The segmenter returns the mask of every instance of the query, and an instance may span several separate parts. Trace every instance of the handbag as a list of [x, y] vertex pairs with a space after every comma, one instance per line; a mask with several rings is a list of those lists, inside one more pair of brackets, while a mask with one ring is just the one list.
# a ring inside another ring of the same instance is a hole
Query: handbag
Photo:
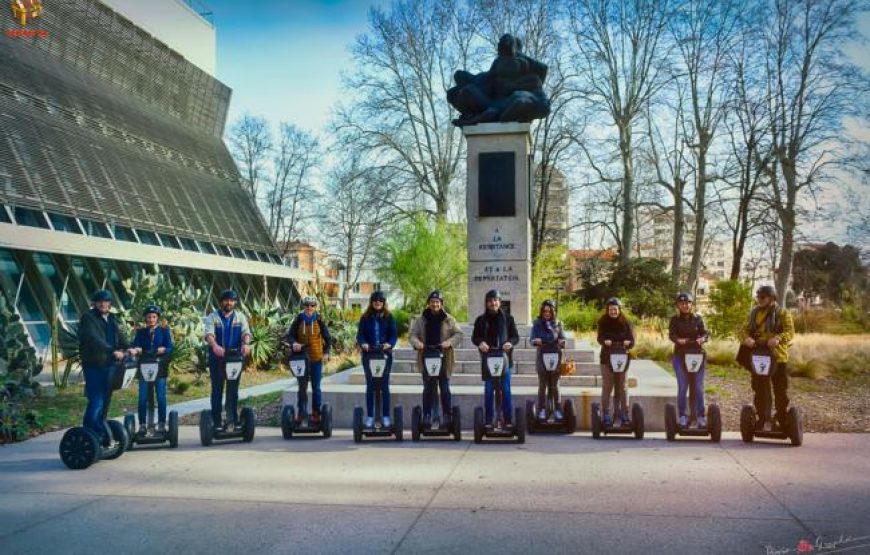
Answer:
[[561, 362], [559, 370], [561, 376], [566, 376], [574, 374], [576, 370], [575, 365], [573, 360], [569, 358], [569, 359], [565, 360]]

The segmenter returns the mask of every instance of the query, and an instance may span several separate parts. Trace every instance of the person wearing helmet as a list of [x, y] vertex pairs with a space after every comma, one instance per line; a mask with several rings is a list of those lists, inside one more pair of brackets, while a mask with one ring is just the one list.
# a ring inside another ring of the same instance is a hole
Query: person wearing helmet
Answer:
[[699, 429], [706, 429], [706, 421], [703, 384], [705, 369], [705, 364], [697, 372], [689, 373], [684, 366], [684, 355], [691, 346], [701, 347], [710, 339], [702, 317], [693, 311], [693, 299], [691, 294], [684, 292], [680, 292], [675, 299], [677, 314], [672, 317], [669, 324], [669, 338], [674, 344], [672, 363], [678, 383], [678, 396], [679, 426], [686, 427], [690, 424], [687, 415], [687, 393], [692, 406], [692, 414]]
[[101, 441], [104, 446], [109, 446], [112, 440], [106, 430], [104, 424], [112, 393], [112, 378], [116, 369], [116, 363], [123, 360], [129, 345], [124, 325], [111, 311], [112, 295], [104, 289], [96, 292], [92, 297], [93, 307], [82, 314], [79, 320], [78, 329], [80, 356], [85, 382], [85, 394], [87, 398], [87, 404], [83, 417], [83, 426], [93, 432]]
[[209, 348], [208, 362], [211, 381], [211, 412], [215, 429], [222, 430], [223, 426], [221, 421], [224, 384], [226, 384], [226, 406], [228, 431], [234, 431], [238, 422], [238, 415], [237, 411], [239, 380], [227, 380], [221, 363], [227, 350], [238, 350], [244, 358], [250, 353], [250, 344], [252, 337], [247, 317], [235, 307], [239, 298], [234, 290], [226, 290], [220, 296], [219, 310], [211, 313], [204, 319], [204, 335]]
[[390, 410], [389, 376], [393, 360], [392, 349], [398, 338], [397, 322], [388, 309], [385, 295], [380, 291], [376, 291], [371, 294], [368, 307], [361, 317], [358, 324], [357, 341], [359, 347], [362, 352], [362, 362], [366, 380], [366, 402], [367, 418], [365, 426], [370, 429], [374, 424], [374, 401], [375, 397], [374, 382], [369, 364], [372, 351], [379, 349], [386, 355], [386, 366], [380, 380], [382, 408], [383, 427], [388, 428], [391, 424], [389, 416]]
[[[606, 310], [597, 323], [597, 341], [603, 347], [600, 351], [600, 364], [602, 376], [602, 394], [601, 398], [602, 420], [605, 427], [611, 427], [615, 418], [619, 417], [623, 426], [627, 426], [631, 422], [628, 415], [627, 398], [625, 385], [626, 373], [620, 372], [614, 373], [607, 362], [610, 346], [621, 344], [627, 350], [633, 348], [635, 341], [633, 327], [622, 312], [622, 303], [617, 297], [612, 297], [605, 302]], [[612, 419], [609, 411], [611, 394], [614, 398], [614, 415]]]
[[[512, 354], [513, 346], [519, 342], [519, 336], [513, 316], [505, 313], [501, 308], [501, 293], [497, 290], [491, 290], [485, 294], [485, 312], [476, 318], [472, 335], [472, 343], [480, 350], [482, 370], [486, 368], [485, 354], [491, 349], [501, 349], [508, 355], [508, 366], [502, 375], [503, 395], [502, 410], [505, 424], [512, 424], [511, 369], [513, 365]], [[484, 378], [485, 385], [484, 400], [486, 421], [491, 423], [495, 422], [494, 407], [494, 387], [493, 378]], [[488, 371], [483, 373], [488, 376]]]
[[561, 375], [559, 371], [547, 372], [544, 367], [542, 352], [542, 347], [546, 345], [557, 345], [561, 350], [565, 346], [565, 337], [562, 324], [556, 317], [556, 310], [555, 303], [548, 299], [541, 304], [538, 317], [533, 323], [530, 335], [530, 343], [537, 348], [536, 363], [536, 369], [538, 377], [538, 404], [539, 410], [538, 419], [547, 419], [547, 399], [551, 397], [554, 401], [554, 418], [560, 421], [563, 417], [559, 403], [559, 393], [558, 384]]
[[[461, 345], [463, 334], [455, 318], [444, 310], [444, 298], [439, 290], [432, 290], [427, 299], [427, 306], [419, 317], [412, 322], [408, 336], [409, 343], [417, 352], [417, 368], [424, 380], [423, 403], [423, 421], [425, 426], [431, 426], [433, 403], [436, 393], [436, 386], [440, 391], [440, 395], [443, 423], [449, 425], [452, 411], [452, 399], [449, 380], [454, 366], [454, 350]], [[423, 358], [426, 347], [439, 346], [443, 355], [443, 377], [429, 379], [426, 375]]]
[[[745, 349], [752, 349], [760, 345], [765, 345], [770, 349], [776, 364], [767, 376], [759, 376], [752, 372], [751, 384], [754, 394], [754, 404], [758, 417], [757, 426], [758, 430], [785, 429], [789, 402], [787, 393], [789, 369], [787, 365], [789, 358], [789, 348], [795, 332], [792, 314], [788, 310], [778, 305], [776, 290], [771, 285], [760, 286], [756, 293], [756, 306], [751, 309], [747, 322], [738, 333], [738, 338]], [[771, 421], [771, 385], [773, 390], [775, 414]]]
[[290, 344], [294, 352], [299, 352], [305, 349], [308, 355], [309, 363], [309, 372], [301, 378], [297, 378], [298, 384], [297, 399], [298, 413], [296, 419], [297, 424], [301, 425], [308, 416], [308, 384], [311, 383], [313, 405], [311, 409], [310, 425], [315, 426], [319, 425], [321, 416], [320, 411], [322, 395], [321, 384], [323, 364], [328, 362], [332, 340], [327, 324], [316, 310], [318, 302], [314, 296], [306, 296], [302, 301], [303, 310], [294, 318], [287, 332], [285, 342]]
[[[159, 372], [155, 382], [158, 411], [158, 432], [163, 434], [166, 430], [167, 394], [167, 384], [169, 357], [173, 350], [173, 342], [171, 330], [168, 326], [160, 325], [161, 310], [156, 304], [150, 304], [145, 309], [143, 314], [145, 326], [137, 328], [133, 342], [133, 354], [139, 356], [146, 353], [160, 356]], [[137, 433], [144, 435], [151, 430], [146, 430], [147, 411], [148, 384], [140, 374], [139, 379], [138, 412], [140, 427]]]

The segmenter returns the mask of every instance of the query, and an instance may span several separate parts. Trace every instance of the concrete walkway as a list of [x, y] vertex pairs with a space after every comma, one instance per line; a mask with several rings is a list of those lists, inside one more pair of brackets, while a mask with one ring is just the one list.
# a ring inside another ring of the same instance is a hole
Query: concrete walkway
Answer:
[[735, 434], [727, 434], [720, 445], [690, 440], [668, 443], [657, 433], [640, 442], [628, 439], [592, 440], [586, 433], [572, 436], [531, 436], [525, 446], [440, 442], [415, 443], [375, 442], [354, 445], [347, 430], [339, 430], [332, 440], [281, 440], [279, 429], [259, 428], [255, 442], [200, 447], [196, 428], [184, 427], [178, 450], [137, 450], [78, 472], [66, 470], [57, 456], [60, 431], [0, 449], [0, 553], [255, 553], [761, 553], [795, 553], [800, 541], [828, 543], [812, 553], [870, 553], [870, 435], [808, 434], [801, 449], [775, 443], [742, 444]]

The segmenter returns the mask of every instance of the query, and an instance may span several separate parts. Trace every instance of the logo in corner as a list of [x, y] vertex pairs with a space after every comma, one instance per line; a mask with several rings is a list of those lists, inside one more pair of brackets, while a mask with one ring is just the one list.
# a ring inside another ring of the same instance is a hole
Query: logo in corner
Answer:
[[13, 17], [23, 28], [29, 20], [37, 18], [42, 14], [43, 9], [41, 0], [11, 0], [11, 9]]

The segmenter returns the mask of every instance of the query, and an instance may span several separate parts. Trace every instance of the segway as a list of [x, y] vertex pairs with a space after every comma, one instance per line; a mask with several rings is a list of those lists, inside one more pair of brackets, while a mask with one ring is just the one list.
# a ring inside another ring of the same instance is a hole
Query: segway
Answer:
[[369, 367], [372, 374], [375, 398], [375, 415], [372, 428], [364, 426], [364, 407], [356, 406], [353, 412], [353, 438], [355, 443], [361, 443], [364, 438], [385, 438], [392, 437], [399, 442], [403, 441], [403, 410], [401, 405], [394, 406], [392, 424], [387, 427], [383, 426], [381, 381], [386, 368], [386, 356], [379, 345], [371, 354], [369, 361]]
[[[102, 418], [107, 434], [111, 439], [110, 445], [106, 446], [101, 444], [100, 438], [92, 431], [82, 426], [73, 427], [66, 431], [59, 446], [59, 453], [62, 460], [67, 467], [74, 470], [86, 469], [99, 460], [113, 460], [119, 458], [130, 446], [130, 438], [125, 427], [119, 422], [115, 420], [107, 420], [107, 416], [111, 399], [111, 394], [103, 409]], [[138, 366], [136, 359], [127, 358], [117, 364], [113, 376], [111, 387], [112, 391], [128, 387], [135, 376]]]
[[138, 435], [136, 428], [136, 417], [133, 413], [125, 415], [124, 424], [131, 441], [129, 449], [133, 449], [134, 445], [161, 445], [168, 442], [170, 448], [178, 448], [178, 414], [176, 410], [169, 412], [166, 430], [162, 432], [155, 430], [155, 410], [156, 382], [159, 376], [161, 360], [157, 354], [153, 353], [143, 353], [139, 358], [139, 379], [147, 382], [148, 406], [146, 417], [146, 423], [147, 433]]
[[411, 424], [412, 440], [416, 442], [423, 437], [451, 437], [455, 441], [460, 441], [462, 436], [461, 427], [461, 413], [459, 405], [453, 405], [451, 411], [451, 417], [449, 422], [443, 422], [436, 414], [434, 408], [439, 402], [437, 391], [437, 382], [443, 375], [445, 371], [443, 363], [444, 354], [439, 346], [428, 346], [423, 353], [424, 380], [432, 380], [436, 382], [432, 389], [434, 399], [432, 400], [433, 414], [432, 421], [428, 423], [424, 422], [422, 406], [418, 405], [413, 408], [411, 416], [412, 420]]
[[[294, 434], [317, 434], [325, 439], [331, 437], [332, 431], [332, 412], [331, 405], [324, 403], [320, 411], [321, 418], [319, 423], [313, 424], [309, 415], [300, 422], [296, 423], [296, 410], [294, 405], [285, 405], [282, 411], [281, 422], [282, 435], [285, 440], [293, 439]], [[288, 360], [291, 376], [295, 377], [302, 388], [301, 381], [310, 370], [310, 361], [307, 353], [304, 349], [297, 352], [291, 351]]]
[[478, 444], [482, 443], [484, 438], [493, 439], [515, 439], [518, 444], [525, 443], [526, 425], [524, 410], [521, 406], [515, 408], [513, 422], [509, 423], [505, 422], [502, 408], [503, 404], [505, 371], [508, 365], [508, 357], [502, 349], [491, 349], [484, 355], [485, 363], [484, 369], [485, 377], [492, 378], [495, 401], [495, 422], [485, 422], [485, 412], [484, 407], [478, 406], [474, 408], [474, 442]]
[[[784, 427], [778, 430], [755, 430], [758, 418], [753, 405], [744, 405], [741, 410], [740, 425], [742, 440], [747, 443], [751, 442], [756, 438], [784, 440], [788, 439], [793, 446], [801, 446], [803, 441], [803, 422], [801, 410], [795, 406], [791, 406], [786, 413], [786, 421]], [[775, 360], [771, 351], [766, 347], [760, 347], [753, 350], [751, 357], [751, 365], [753, 373], [759, 376], [768, 376], [775, 365]]]
[[[601, 439], [602, 435], [621, 434], [633, 434], [635, 439], [643, 439], [644, 433], [644, 416], [642, 407], [637, 403], [631, 404], [630, 422], [626, 425], [615, 425], [616, 417], [610, 426], [604, 425], [600, 403], [595, 401], [591, 407], [592, 438]], [[627, 350], [621, 346], [613, 345], [608, 350], [607, 362], [614, 373], [627, 372], [630, 362]]]
[[[708, 415], [707, 426], [703, 428], [688, 426], [680, 426], [678, 421], [677, 408], [673, 403], [667, 403], [665, 407], [665, 419], [666, 437], [668, 441], [674, 441], [677, 436], [698, 437], [705, 437], [709, 436], [712, 442], [717, 443], [721, 440], [722, 425], [720, 407], [715, 403], [711, 403], [707, 410]], [[695, 374], [703, 368], [706, 356], [699, 345], [695, 344], [688, 347], [682, 354], [676, 356], [683, 356], [683, 368], [690, 374]], [[696, 391], [694, 395], [704, 395], [703, 391]]]
[[[212, 419], [212, 412], [209, 408], [201, 411], [200, 416], [199, 428], [201, 444], [206, 447], [211, 445], [216, 440], [241, 439], [244, 443], [253, 441], [255, 433], [255, 415], [252, 407], [243, 407], [240, 412], [240, 426], [234, 430], [229, 430], [227, 425], [215, 429]], [[237, 349], [227, 349], [221, 363], [225, 374], [228, 381], [235, 381], [240, 379], [243, 368], [243, 357]]]
[[[556, 409], [559, 405], [559, 400], [551, 390], [548, 395], [545, 418], [540, 418], [539, 411], [535, 401], [529, 399], [526, 403], [526, 425], [529, 433], [566, 433], [570, 434], [576, 432], [576, 415], [573, 400], [565, 399], [562, 403], [562, 418], [556, 418]], [[558, 342], [544, 343], [541, 348], [541, 354], [544, 371], [550, 376], [559, 371], [562, 357]]]

